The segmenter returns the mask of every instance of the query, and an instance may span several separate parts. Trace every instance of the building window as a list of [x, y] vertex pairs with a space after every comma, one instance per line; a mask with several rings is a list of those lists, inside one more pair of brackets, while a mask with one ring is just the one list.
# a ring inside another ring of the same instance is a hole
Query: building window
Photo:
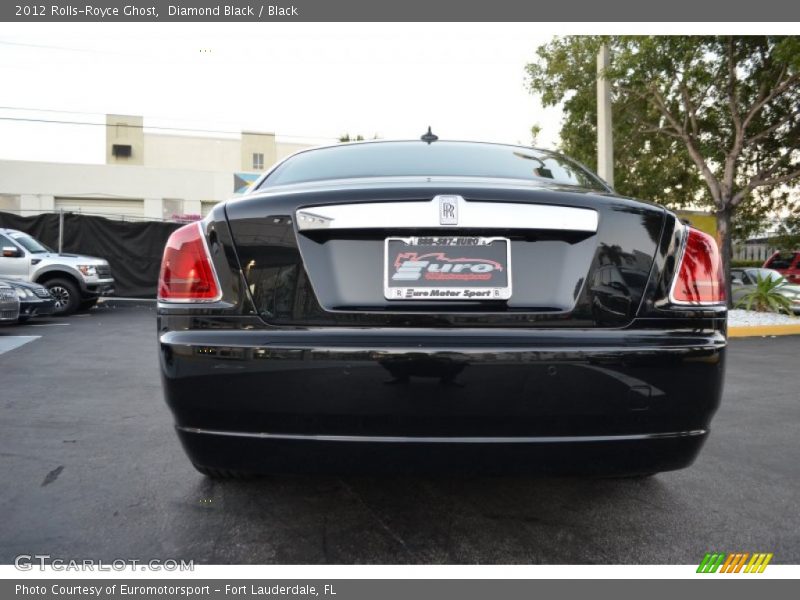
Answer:
[[253, 153], [252, 158], [252, 166], [253, 170], [260, 171], [264, 169], [264, 153]]

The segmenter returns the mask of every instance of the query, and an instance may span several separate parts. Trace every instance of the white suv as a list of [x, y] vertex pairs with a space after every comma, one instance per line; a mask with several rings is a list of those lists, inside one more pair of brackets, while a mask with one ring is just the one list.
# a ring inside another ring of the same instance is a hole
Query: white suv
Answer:
[[55, 252], [28, 234], [17, 230], [0, 228], [0, 277], [38, 283], [47, 287], [56, 301], [56, 314], [70, 314], [80, 309], [87, 309], [94, 305], [100, 296], [111, 295], [114, 291], [114, 282], [109, 264], [105, 259]]

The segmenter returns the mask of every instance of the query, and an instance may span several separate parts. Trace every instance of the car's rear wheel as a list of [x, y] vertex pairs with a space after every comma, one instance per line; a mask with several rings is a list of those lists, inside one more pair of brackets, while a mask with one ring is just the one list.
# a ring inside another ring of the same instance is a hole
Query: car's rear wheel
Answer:
[[80, 298], [79, 291], [76, 285], [70, 280], [57, 278], [49, 281], [45, 284], [48, 289], [55, 300], [55, 315], [67, 315], [72, 314], [77, 311], [80, 305]]

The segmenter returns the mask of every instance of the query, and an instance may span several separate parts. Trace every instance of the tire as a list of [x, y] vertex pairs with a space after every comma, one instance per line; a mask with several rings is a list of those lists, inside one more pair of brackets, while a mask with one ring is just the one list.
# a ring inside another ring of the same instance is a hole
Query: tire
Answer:
[[95, 306], [98, 302], [99, 298], [93, 298], [85, 300], [80, 302], [79, 309], [81, 311], [85, 311], [89, 310]]
[[196, 470], [208, 478], [216, 480], [245, 480], [254, 479], [257, 475], [244, 471], [227, 469], [223, 469], [208, 467], [194, 463], [192, 463]]
[[77, 311], [80, 305], [80, 293], [78, 288], [75, 283], [68, 279], [57, 278], [48, 281], [44, 284], [56, 300], [55, 313], [56, 316], [64, 316], [72, 314]]

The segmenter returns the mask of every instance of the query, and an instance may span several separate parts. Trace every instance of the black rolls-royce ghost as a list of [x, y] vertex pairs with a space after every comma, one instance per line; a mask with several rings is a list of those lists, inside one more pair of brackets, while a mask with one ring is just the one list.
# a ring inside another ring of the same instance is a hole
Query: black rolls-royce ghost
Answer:
[[159, 285], [158, 330], [164, 391], [181, 441], [194, 466], [210, 476], [318, 469], [517, 471], [639, 475], [688, 466], [706, 439], [722, 393], [726, 342], [726, 310], [720, 258], [714, 238], [682, 223], [673, 213], [659, 205], [618, 196], [590, 171], [558, 153], [512, 145], [424, 140], [378, 141], [312, 149], [293, 155], [262, 176], [245, 196], [218, 205], [204, 220], [176, 230], [166, 246]]

